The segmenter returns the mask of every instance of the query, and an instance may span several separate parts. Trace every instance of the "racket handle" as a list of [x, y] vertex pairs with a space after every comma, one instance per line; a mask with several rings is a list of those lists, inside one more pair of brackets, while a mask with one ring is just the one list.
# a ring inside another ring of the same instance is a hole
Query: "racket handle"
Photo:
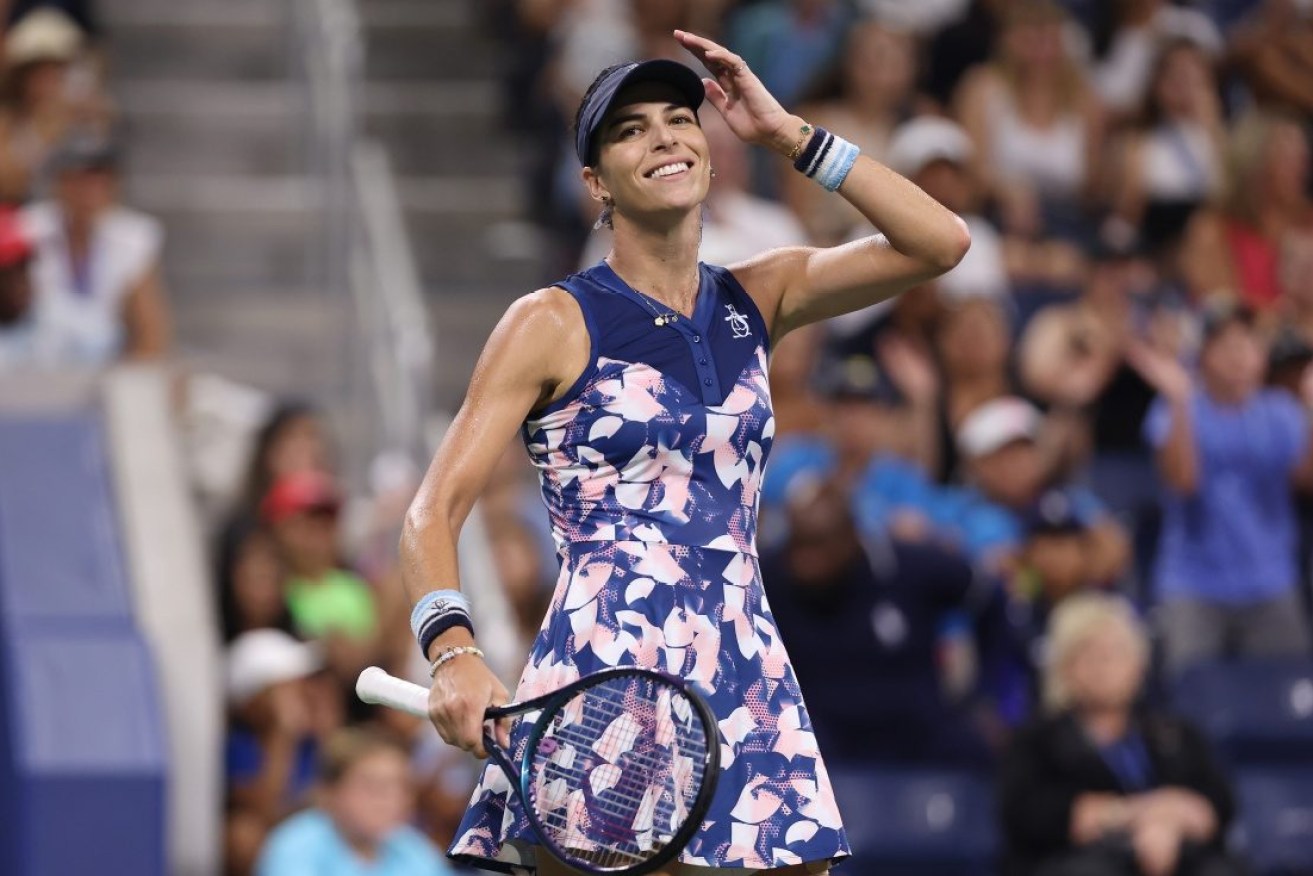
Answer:
[[356, 683], [356, 694], [364, 703], [383, 705], [422, 718], [428, 718], [428, 703], [429, 691], [424, 687], [395, 677], [376, 666], [369, 666], [361, 672]]

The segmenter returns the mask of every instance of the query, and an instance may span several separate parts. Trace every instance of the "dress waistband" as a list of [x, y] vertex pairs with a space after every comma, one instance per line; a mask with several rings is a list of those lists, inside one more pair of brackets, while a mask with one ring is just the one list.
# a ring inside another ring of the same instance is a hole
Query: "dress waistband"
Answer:
[[557, 552], [559, 556], [576, 556], [586, 553], [591, 553], [613, 546], [633, 545], [644, 550], [665, 549], [672, 553], [693, 551], [704, 552], [717, 552], [757, 558], [758, 554], [755, 543], [740, 547], [734, 545], [729, 537], [720, 539], [711, 545], [682, 543], [665, 541], [648, 541], [634, 538], [618, 539], [581, 539], [570, 541], [558, 542]]

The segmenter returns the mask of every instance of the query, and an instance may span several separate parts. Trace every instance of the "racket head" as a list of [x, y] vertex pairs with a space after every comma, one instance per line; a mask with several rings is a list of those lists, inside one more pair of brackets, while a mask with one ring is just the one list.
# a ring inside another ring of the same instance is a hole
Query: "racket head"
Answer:
[[720, 764], [718, 727], [707, 703], [684, 680], [651, 670], [623, 667], [592, 673], [551, 696], [528, 733], [520, 760], [520, 790], [525, 813], [544, 845], [564, 863], [583, 872], [637, 876], [659, 869], [677, 856], [699, 828], [714, 795]]

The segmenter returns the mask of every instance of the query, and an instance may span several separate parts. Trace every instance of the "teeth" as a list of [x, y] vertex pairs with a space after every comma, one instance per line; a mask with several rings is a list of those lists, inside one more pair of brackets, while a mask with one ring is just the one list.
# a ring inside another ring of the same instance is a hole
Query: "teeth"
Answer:
[[655, 170], [651, 174], [652, 177], [662, 177], [686, 170], [690, 166], [686, 163], [681, 162], [675, 164], [664, 166]]

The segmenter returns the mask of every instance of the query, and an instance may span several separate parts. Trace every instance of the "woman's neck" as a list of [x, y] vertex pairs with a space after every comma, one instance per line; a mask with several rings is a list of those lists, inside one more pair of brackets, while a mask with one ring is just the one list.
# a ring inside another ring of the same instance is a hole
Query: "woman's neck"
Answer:
[[669, 228], [657, 228], [640, 225], [617, 215], [614, 220], [614, 242], [607, 260], [614, 271], [630, 286], [648, 296], [664, 303], [687, 316], [691, 316], [698, 289], [698, 254], [701, 232], [700, 210], [695, 210], [677, 224]]
[[1079, 715], [1081, 724], [1092, 739], [1099, 745], [1107, 745], [1115, 742], [1125, 736], [1130, 726], [1130, 713], [1124, 709], [1102, 709], [1083, 712]]

